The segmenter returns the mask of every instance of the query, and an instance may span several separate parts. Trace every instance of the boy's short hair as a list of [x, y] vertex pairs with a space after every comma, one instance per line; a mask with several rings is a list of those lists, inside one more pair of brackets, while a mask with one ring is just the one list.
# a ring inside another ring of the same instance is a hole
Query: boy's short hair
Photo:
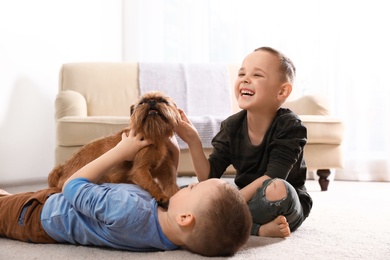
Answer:
[[273, 48], [269, 47], [261, 47], [254, 50], [255, 51], [259, 51], [261, 50], [266, 51], [277, 56], [280, 62], [280, 66], [281, 78], [282, 81], [287, 81], [292, 85], [293, 85], [295, 77], [296, 71], [295, 65], [293, 63], [289, 58], [279, 51]]
[[185, 248], [189, 251], [206, 256], [233, 256], [246, 242], [250, 236], [250, 231], [252, 224], [252, 218], [248, 207], [244, 199], [241, 195], [238, 189], [228, 183], [219, 186], [219, 192], [212, 197], [208, 202], [206, 200], [207, 205], [198, 212], [195, 221], [195, 226], [186, 244]]

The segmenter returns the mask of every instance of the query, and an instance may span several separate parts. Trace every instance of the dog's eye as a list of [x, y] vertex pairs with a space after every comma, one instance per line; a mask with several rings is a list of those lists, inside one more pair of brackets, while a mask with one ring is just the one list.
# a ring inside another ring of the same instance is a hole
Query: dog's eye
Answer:
[[141, 100], [139, 103], [139, 105], [143, 105], [145, 102], [145, 100]]
[[169, 103], [166, 99], [160, 98], [158, 101], [162, 103], [164, 103], [168, 105]]

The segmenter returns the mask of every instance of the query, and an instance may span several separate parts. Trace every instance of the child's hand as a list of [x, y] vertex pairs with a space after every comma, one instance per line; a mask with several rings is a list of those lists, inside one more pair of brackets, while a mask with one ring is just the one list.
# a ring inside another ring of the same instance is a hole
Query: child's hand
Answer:
[[134, 130], [130, 130], [128, 137], [125, 132], [122, 135], [122, 140], [117, 144], [115, 148], [118, 152], [120, 154], [123, 156], [123, 160], [132, 161], [139, 150], [153, 143], [149, 140], [144, 140], [140, 133], [136, 134], [135, 134]]
[[122, 133], [122, 139], [116, 146], [99, 157], [91, 162], [87, 164], [77, 171], [71, 176], [66, 181], [63, 186], [63, 191], [68, 183], [72, 180], [76, 178], [86, 178], [92, 182], [97, 183], [102, 177], [105, 174], [113, 167], [118, 164], [126, 160], [133, 161], [135, 156], [139, 150], [152, 143], [152, 142], [148, 140], [144, 140], [140, 134], [135, 135], [134, 131], [132, 129], [127, 137], [126, 133]]
[[176, 132], [181, 139], [189, 145], [192, 142], [200, 140], [197, 130], [187, 117], [183, 110], [179, 109], [178, 108], [181, 118], [181, 120], [178, 125], [176, 129]]

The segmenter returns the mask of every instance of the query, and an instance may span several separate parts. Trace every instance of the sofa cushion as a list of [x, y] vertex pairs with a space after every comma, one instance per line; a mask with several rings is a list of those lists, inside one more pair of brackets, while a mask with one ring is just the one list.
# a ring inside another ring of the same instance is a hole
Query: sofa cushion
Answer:
[[289, 100], [284, 103], [283, 106], [290, 109], [299, 115], [317, 115], [328, 116], [331, 114], [328, 108], [329, 108], [329, 100], [326, 98], [321, 96], [311, 95], [305, 95], [307, 96], [302, 96], [293, 100]]
[[[90, 117], [68, 116], [57, 120], [57, 144], [61, 146], [81, 146], [93, 140], [115, 133], [128, 126], [129, 117], [116, 117], [98, 116]], [[333, 117], [323, 116], [301, 115], [300, 117], [308, 132], [308, 144], [341, 144], [343, 137], [343, 125], [341, 121]], [[219, 130], [220, 122], [223, 118], [218, 119], [210, 117], [197, 117], [191, 119], [198, 129], [204, 148], [211, 148], [211, 139]], [[178, 138], [181, 149], [187, 149], [186, 144]], [[197, 122], [203, 126], [197, 125]]]
[[[68, 116], [57, 120], [57, 144], [60, 146], [81, 146], [93, 140], [115, 133], [128, 126], [129, 117], [113, 117], [99, 116], [90, 117]], [[190, 117], [191, 121], [197, 129], [204, 148], [211, 148], [211, 140], [219, 131], [221, 122], [226, 118], [224, 117], [218, 117], [205, 116], [201, 117]], [[178, 141], [180, 149], [188, 149], [188, 145], [178, 137]]]
[[138, 63], [112, 62], [83, 62], [81, 63], [74, 63], [64, 64], [61, 70], [60, 76], [59, 91], [72, 90], [80, 93], [84, 98], [86, 102], [87, 112], [89, 116], [125, 116], [129, 115], [130, 106], [136, 102], [139, 98], [138, 77]]

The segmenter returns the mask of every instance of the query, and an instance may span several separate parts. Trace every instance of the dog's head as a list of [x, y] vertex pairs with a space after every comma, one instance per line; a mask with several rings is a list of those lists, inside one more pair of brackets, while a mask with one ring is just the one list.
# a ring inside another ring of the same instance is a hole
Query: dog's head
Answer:
[[159, 142], [174, 134], [174, 130], [178, 123], [180, 118], [180, 115], [176, 105], [172, 99], [161, 92], [154, 91], [152, 92], [148, 92], [143, 95], [136, 104], [132, 105], [130, 111], [130, 128], [135, 130], [136, 133], [141, 133], [145, 139], [149, 139], [155, 142]]

